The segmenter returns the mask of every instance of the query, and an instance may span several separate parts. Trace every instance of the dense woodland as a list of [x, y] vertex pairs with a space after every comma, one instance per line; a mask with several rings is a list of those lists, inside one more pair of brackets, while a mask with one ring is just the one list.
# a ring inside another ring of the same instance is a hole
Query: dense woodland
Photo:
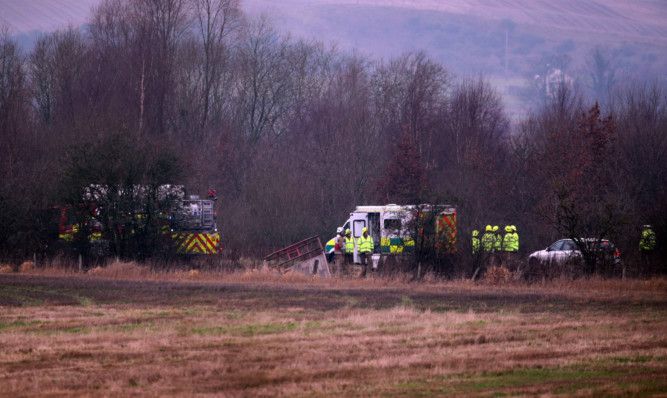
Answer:
[[[22, 51], [5, 28], [0, 38], [0, 251], [6, 259], [21, 259], [47, 246], [36, 210], [73, 202], [85, 185], [184, 184], [192, 194], [217, 189], [218, 230], [227, 256], [258, 256], [316, 234], [327, 241], [356, 205], [396, 203], [449, 203], [458, 209], [458, 254], [449, 266], [449, 276], [470, 272], [470, 232], [488, 225], [517, 225], [522, 255], [545, 247], [557, 238], [572, 236], [606, 237], [616, 243], [632, 275], [641, 276], [665, 272], [667, 215], [667, 89], [664, 84], [637, 80], [618, 82], [606, 98], [591, 98], [569, 80], [543, 89], [545, 96], [524, 120], [512, 121], [504, 110], [502, 99], [483, 76], [454, 77], [420, 50], [383, 62], [318, 43], [299, 41], [277, 33], [266, 19], [244, 17], [237, 0], [106, 0], [93, 11], [84, 30], [69, 28], [41, 37], [28, 54]], [[639, 261], [638, 244], [642, 224], [652, 224], [658, 237], [658, 261], [648, 268]]]

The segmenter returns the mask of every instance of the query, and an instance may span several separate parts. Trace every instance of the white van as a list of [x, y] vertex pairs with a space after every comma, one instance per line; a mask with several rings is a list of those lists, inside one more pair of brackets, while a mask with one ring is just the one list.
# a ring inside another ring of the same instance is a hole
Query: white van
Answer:
[[[456, 249], [456, 211], [454, 207], [449, 205], [402, 205], [390, 204], [381, 206], [358, 206], [342, 226], [343, 233], [349, 228], [352, 236], [355, 240], [361, 236], [363, 228], [368, 228], [369, 234], [374, 240], [375, 253], [385, 255], [414, 253], [415, 237], [420, 235], [434, 236], [434, 244], [441, 248], [445, 253], [454, 253]], [[425, 225], [416, 221], [415, 215], [424, 220], [427, 214], [431, 215], [435, 211], [437, 212], [433, 224]], [[326, 243], [327, 260], [331, 261], [334, 249], [335, 237]], [[354, 263], [360, 263], [359, 257], [355, 246], [354, 257]]]

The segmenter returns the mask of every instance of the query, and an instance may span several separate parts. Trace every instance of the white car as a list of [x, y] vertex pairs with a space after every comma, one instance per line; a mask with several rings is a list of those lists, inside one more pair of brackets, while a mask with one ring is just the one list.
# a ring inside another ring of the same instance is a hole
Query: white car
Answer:
[[[583, 260], [581, 252], [573, 239], [562, 239], [555, 242], [545, 249], [533, 253], [528, 257], [528, 265], [543, 264], [547, 264], [560, 265], [568, 263], [579, 263]], [[605, 238], [599, 241], [601, 246], [600, 253], [600, 258], [604, 260], [609, 259], [613, 259], [614, 264], [620, 264], [620, 254], [616, 247]], [[581, 240], [592, 245], [596, 245], [599, 240], [591, 238], [585, 238]]]

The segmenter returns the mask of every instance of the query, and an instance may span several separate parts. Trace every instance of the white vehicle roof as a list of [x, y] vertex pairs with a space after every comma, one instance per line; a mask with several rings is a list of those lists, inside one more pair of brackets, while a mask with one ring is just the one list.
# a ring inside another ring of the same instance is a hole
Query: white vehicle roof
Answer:
[[[405, 205], [390, 204], [386, 205], [370, 205], [358, 206], [355, 208], [355, 212], [390, 212], [395, 211], [397, 212], [411, 210], [419, 207], [423, 209], [427, 210], [431, 209], [434, 205], [424, 204], [418, 206], [414, 205]], [[450, 205], [436, 205], [443, 211], [451, 212], [456, 211], [454, 207]]]

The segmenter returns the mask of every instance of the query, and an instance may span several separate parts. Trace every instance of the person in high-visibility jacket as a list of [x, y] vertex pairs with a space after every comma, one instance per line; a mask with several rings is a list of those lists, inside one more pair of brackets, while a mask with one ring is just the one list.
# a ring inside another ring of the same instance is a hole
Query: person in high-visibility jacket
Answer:
[[478, 236], [479, 234], [478, 230], [473, 230], [472, 233], [472, 254], [475, 255], [479, 253], [480, 251], [481, 243], [480, 245], [480, 240]]
[[481, 245], [482, 249], [486, 252], [492, 252], [493, 250], [495, 239], [495, 235], [493, 234], [493, 230], [491, 225], [487, 225], [485, 229], [485, 232], [481, 239]]
[[494, 241], [493, 244], [493, 251], [498, 252], [502, 251], [502, 240], [503, 240], [502, 236], [499, 231], [499, 227], [497, 226], [493, 226]]
[[362, 268], [362, 272], [361, 277], [366, 276], [371, 259], [372, 254], [374, 249], [374, 243], [373, 239], [369, 234], [367, 228], [363, 228], [362, 232], [362, 236], [357, 239], [357, 249], [359, 253]]
[[484, 254], [482, 250], [482, 241], [479, 236], [479, 230], [473, 230], [472, 235], [472, 270], [473, 274], [476, 274], [481, 266], [483, 258], [484, 258]]
[[344, 257], [345, 259], [344, 264], [344, 268], [349, 267], [353, 264], [353, 260], [355, 243], [355, 239], [351, 236], [351, 232], [349, 228], [345, 230], [345, 253]]
[[639, 247], [640, 252], [649, 252], [655, 250], [656, 246], [656, 238], [655, 234], [652, 229], [651, 225], [644, 225], [643, 228], [641, 237]]
[[502, 240], [502, 250], [506, 252], [511, 252], [513, 247], [513, 235], [511, 225], [510, 227], [509, 225], [504, 227], [505, 233]]
[[516, 255], [517, 245], [515, 241], [519, 236], [514, 234], [512, 226], [509, 225], [505, 227], [505, 234], [503, 238], [502, 245], [502, 249], [504, 253], [506, 265], [509, 269], [514, 262], [514, 256]]
[[652, 229], [651, 225], [643, 225], [642, 232], [639, 244], [639, 248], [642, 264], [644, 269], [642, 271], [648, 274], [652, 273], [654, 268], [653, 253], [657, 247], [656, 236]]

